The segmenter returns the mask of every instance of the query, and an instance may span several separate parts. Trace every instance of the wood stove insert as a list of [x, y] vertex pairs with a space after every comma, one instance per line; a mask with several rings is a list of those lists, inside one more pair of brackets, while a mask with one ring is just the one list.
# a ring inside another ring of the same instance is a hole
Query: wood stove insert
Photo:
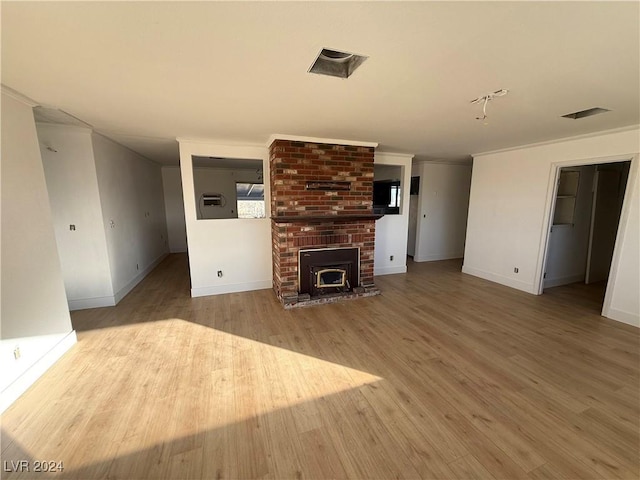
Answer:
[[352, 248], [332, 248], [300, 250], [298, 262], [298, 281], [300, 294], [309, 294], [312, 298], [330, 294], [351, 292], [355, 287], [359, 286], [359, 263], [360, 253], [358, 247]]

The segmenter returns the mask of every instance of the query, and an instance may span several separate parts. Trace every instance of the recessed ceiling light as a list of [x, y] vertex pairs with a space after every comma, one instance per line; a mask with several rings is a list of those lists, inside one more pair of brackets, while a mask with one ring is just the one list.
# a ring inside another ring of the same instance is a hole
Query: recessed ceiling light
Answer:
[[341, 78], [347, 78], [369, 57], [333, 49], [323, 48], [310, 68], [308, 72], [324, 75], [333, 76]]
[[599, 114], [604, 113], [611, 110], [598, 107], [588, 109], [584, 110], [563, 115], [561, 117], [572, 119], [578, 119]]

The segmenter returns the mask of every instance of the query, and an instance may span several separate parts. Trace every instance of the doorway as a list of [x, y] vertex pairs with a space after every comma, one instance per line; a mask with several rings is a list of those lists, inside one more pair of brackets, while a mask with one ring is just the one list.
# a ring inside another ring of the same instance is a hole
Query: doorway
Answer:
[[596, 299], [601, 311], [613, 256], [631, 164], [630, 160], [605, 163], [596, 163], [559, 168], [552, 206], [551, 225], [549, 231], [541, 293], [548, 289], [565, 285], [584, 286], [571, 290], [583, 296], [590, 295]]

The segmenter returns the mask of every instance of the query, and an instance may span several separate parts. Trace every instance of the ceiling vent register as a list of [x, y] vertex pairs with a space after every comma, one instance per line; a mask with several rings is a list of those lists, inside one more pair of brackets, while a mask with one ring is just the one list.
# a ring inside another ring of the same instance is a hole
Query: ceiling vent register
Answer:
[[603, 113], [610, 111], [610, 110], [603, 108], [595, 107], [584, 110], [563, 115], [561, 116], [564, 118], [574, 119], [578, 119]]
[[317, 74], [337, 77], [342, 78], [347, 78], [369, 57], [331, 49], [323, 48], [310, 68], [308, 72]]

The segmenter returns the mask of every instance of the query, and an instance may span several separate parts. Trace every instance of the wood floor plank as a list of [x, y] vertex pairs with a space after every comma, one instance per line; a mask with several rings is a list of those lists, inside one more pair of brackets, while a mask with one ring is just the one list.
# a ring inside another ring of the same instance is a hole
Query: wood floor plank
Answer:
[[[637, 479], [640, 474], [640, 330], [600, 317], [603, 286], [568, 285], [534, 296], [460, 273], [460, 260], [409, 264], [407, 274], [375, 277], [382, 296], [284, 311], [270, 289], [190, 299], [187, 255], [170, 255], [116, 307], [74, 311], [71, 317], [79, 342], [2, 415], [2, 461], [44, 459], [64, 461], [64, 471], [37, 478], [118, 479], [371, 478], [480, 479]], [[3, 472], [3, 479], [34, 478], [26, 472]]]
[[473, 480], [486, 480], [495, 478], [489, 471], [485, 469], [481, 463], [477, 459], [471, 455], [467, 455], [450, 463], [449, 466], [453, 473], [455, 478]]

